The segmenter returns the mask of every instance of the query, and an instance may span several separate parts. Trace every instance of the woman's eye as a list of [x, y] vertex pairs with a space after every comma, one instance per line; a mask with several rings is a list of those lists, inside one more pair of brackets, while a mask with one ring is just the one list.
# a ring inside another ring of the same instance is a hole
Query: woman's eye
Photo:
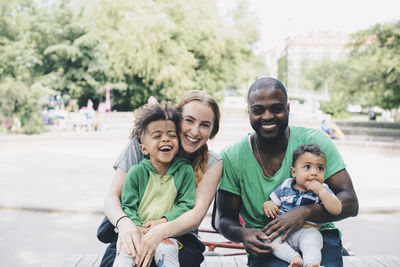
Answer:
[[152, 137], [155, 139], [160, 139], [162, 137], [160, 135], [156, 135]]
[[209, 123], [205, 123], [201, 125], [204, 127], [209, 128], [210, 126], [210, 124]]
[[169, 134], [169, 138], [177, 138], [177, 135], [175, 134]]
[[194, 121], [192, 119], [188, 119], [188, 118], [184, 120], [187, 122], [192, 123]]

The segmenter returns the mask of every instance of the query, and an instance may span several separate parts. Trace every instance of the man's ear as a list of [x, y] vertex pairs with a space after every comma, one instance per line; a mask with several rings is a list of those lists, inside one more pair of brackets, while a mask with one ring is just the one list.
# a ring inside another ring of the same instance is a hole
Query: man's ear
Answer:
[[287, 110], [289, 114], [290, 112], [290, 103], [287, 104]]
[[144, 144], [139, 144], [139, 147], [141, 151], [143, 154], [144, 155], [148, 155], [149, 153]]
[[296, 174], [295, 173], [295, 168], [293, 167], [291, 167], [291, 173], [293, 178], [295, 178]]

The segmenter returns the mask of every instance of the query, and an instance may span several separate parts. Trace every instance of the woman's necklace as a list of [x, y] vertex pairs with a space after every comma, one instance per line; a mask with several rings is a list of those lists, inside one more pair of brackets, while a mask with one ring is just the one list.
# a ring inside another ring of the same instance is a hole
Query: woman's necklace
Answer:
[[270, 175], [266, 170], [264, 167], [263, 162], [262, 164], [262, 159], [260, 155], [257, 143], [257, 139], [255, 138], [254, 137], [255, 147], [256, 145], [256, 150], [260, 160], [261, 166], [263, 170], [265, 175], [269, 178], [270, 178], [274, 175]]

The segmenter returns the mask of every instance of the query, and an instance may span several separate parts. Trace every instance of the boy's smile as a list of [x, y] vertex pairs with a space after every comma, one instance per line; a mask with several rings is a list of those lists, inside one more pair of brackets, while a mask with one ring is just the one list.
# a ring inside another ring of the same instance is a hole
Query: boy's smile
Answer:
[[165, 173], [173, 159], [177, 153], [179, 149], [178, 135], [177, 135], [175, 123], [169, 120], [157, 120], [159, 121], [154, 121], [148, 124], [142, 137], [140, 147], [144, 155], [149, 155], [150, 161], [159, 174]]

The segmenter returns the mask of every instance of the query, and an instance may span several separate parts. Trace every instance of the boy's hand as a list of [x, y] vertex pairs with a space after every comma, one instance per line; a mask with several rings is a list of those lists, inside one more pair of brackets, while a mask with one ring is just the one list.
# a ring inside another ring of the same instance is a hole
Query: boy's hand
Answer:
[[271, 200], [270, 200], [263, 203], [263, 208], [265, 215], [269, 218], [273, 218], [277, 217], [277, 216], [279, 212], [279, 206], [278, 206]]
[[313, 180], [309, 182], [306, 189], [309, 191], [311, 191], [318, 195], [322, 192], [320, 191], [323, 190], [323, 187], [321, 183], [315, 180]]
[[151, 221], [149, 221], [143, 225], [143, 227], [146, 233], [152, 228], [159, 224], [167, 222], [167, 219], [163, 218], [162, 219]]

